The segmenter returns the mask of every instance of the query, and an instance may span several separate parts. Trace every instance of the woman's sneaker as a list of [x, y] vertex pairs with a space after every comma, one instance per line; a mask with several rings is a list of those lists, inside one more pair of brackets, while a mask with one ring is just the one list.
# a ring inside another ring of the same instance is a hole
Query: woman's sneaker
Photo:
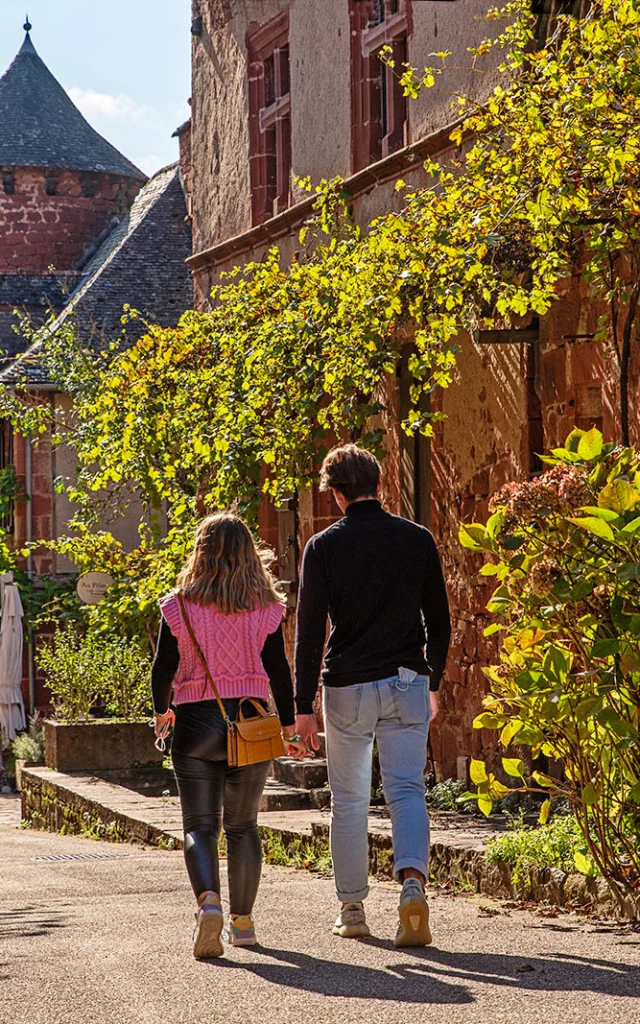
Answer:
[[396, 947], [422, 946], [431, 944], [432, 936], [429, 925], [429, 910], [422, 886], [418, 880], [411, 878], [404, 881], [399, 907], [399, 925], [394, 943]]
[[250, 915], [232, 917], [230, 921], [229, 938], [230, 944], [234, 946], [252, 946], [256, 944], [256, 938], [254, 922]]
[[224, 918], [219, 896], [214, 893], [210, 893], [206, 896], [196, 914], [196, 924], [194, 934], [194, 958], [199, 959], [208, 959], [222, 956], [224, 952], [221, 936], [224, 922]]
[[363, 902], [347, 903], [342, 908], [336, 920], [333, 930], [333, 934], [346, 938], [365, 937], [370, 936], [370, 930], [366, 923]]

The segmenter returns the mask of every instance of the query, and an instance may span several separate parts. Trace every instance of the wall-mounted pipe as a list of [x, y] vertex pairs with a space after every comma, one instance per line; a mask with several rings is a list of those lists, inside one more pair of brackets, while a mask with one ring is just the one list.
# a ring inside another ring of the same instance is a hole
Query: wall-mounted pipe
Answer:
[[[33, 539], [33, 500], [32, 485], [33, 481], [32, 462], [32, 440], [29, 436], [24, 439], [25, 449], [25, 488], [27, 499], [25, 506], [26, 510], [25, 539], [28, 545]], [[30, 631], [30, 638], [28, 644], [28, 674], [29, 696], [29, 710], [31, 715], [35, 712], [36, 696], [34, 650], [34, 643], [32, 631]], [[29, 579], [33, 580], [34, 570], [33, 553], [30, 549], [27, 559], [27, 572]]]

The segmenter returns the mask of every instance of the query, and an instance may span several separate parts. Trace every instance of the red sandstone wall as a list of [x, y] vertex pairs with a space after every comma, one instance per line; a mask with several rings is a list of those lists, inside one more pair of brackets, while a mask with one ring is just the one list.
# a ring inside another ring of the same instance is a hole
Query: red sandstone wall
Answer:
[[142, 183], [135, 179], [86, 172], [66, 171], [55, 172], [41, 168], [17, 168], [14, 173], [15, 189], [11, 195], [0, 190], [0, 272], [16, 270], [44, 272], [51, 266], [58, 270], [70, 269], [115, 217], [121, 218], [129, 208]]

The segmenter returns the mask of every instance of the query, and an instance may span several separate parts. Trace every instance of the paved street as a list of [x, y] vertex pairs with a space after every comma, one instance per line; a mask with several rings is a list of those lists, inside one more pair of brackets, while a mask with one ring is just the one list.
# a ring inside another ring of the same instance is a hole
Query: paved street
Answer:
[[436, 945], [428, 950], [401, 952], [391, 947], [397, 892], [392, 884], [376, 884], [368, 905], [373, 938], [365, 943], [334, 939], [327, 927], [335, 911], [331, 880], [288, 869], [266, 868], [257, 911], [262, 948], [229, 951], [229, 957], [210, 963], [196, 963], [190, 954], [191, 902], [180, 853], [49, 835], [0, 825], [0, 1023], [8, 1024], [156, 1024], [164, 1020], [183, 1024], [291, 1023], [307, 1018], [323, 1024], [431, 1022], [453, 1024], [584, 1024], [637, 1024], [640, 1014], [640, 933], [584, 923], [570, 915], [551, 920], [514, 910], [488, 916], [479, 907], [502, 909], [485, 898], [433, 895], [432, 914]]

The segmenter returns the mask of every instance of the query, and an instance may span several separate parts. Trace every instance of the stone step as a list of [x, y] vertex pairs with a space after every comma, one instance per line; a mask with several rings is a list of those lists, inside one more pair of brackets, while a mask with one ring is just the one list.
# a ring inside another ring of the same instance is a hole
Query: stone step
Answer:
[[311, 801], [310, 791], [287, 785], [271, 777], [267, 782], [262, 796], [259, 808], [260, 812], [275, 811], [306, 810], [315, 806]]
[[313, 759], [298, 760], [293, 758], [284, 757], [273, 762], [272, 772], [275, 779], [284, 784], [308, 790], [322, 788], [327, 782], [327, 764], [326, 759], [317, 757]]

